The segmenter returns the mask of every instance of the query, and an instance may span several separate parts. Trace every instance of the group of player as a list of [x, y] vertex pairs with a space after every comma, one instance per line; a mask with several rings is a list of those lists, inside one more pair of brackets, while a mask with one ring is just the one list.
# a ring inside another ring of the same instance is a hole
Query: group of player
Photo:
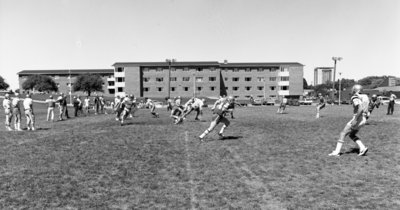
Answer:
[[6, 119], [5, 123], [7, 131], [12, 131], [13, 129], [11, 127], [12, 120], [14, 117], [14, 130], [17, 131], [22, 131], [21, 126], [22, 115], [21, 114], [21, 108], [23, 108], [27, 122], [27, 130], [35, 130], [35, 118], [33, 108], [33, 101], [29, 93], [24, 100], [20, 98], [18, 93], [17, 92], [13, 98], [11, 98], [9, 94], [5, 94], [5, 96], [3, 102], [3, 106], [5, 113]]

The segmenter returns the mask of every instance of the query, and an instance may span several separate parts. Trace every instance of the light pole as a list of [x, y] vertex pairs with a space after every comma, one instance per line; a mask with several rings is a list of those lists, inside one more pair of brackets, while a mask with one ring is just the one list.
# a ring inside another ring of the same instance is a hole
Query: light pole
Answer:
[[170, 89], [171, 75], [171, 65], [176, 62], [176, 59], [166, 59], [166, 61], [168, 64], [169, 69], [168, 72], [168, 98], [170, 98], [170, 91], [171, 87]]
[[342, 80], [341, 76], [341, 72], [339, 72], [339, 107], [341, 104], [341, 78]]
[[[332, 57], [332, 59], [334, 62], [334, 69], [333, 78], [333, 82], [332, 89], [335, 90], [335, 85], [336, 79], [335, 81], [336, 71], [336, 67], [337, 61], [343, 60], [342, 59], [342, 57]], [[332, 92], [332, 97], [333, 95], [332, 99], [334, 100], [334, 92]]]
[[71, 75], [71, 69], [69, 69], [69, 88], [70, 86], [69, 90], [70, 100], [70, 105], [72, 105], [72, 90]]

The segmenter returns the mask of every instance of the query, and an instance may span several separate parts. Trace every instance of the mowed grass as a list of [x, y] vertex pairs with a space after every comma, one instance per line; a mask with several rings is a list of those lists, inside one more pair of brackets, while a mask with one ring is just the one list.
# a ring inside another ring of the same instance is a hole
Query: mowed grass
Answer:
[[148, 110], [139, 110], [132, 119], [127, 120], [127, 125], [121, 127], [110, 115], [80, 117], [53, 123], [45, 121], [45, 105], [34, 104], [39, 130], [32, 132], [5, 132], [3, 109], [0, 115], [0, 209], [189, 209], [400, 209], [400, 167], [399, 163], [400, 117], [397, 105], [394, 116], [385, 115], [387, 106], [374, 110], [369, 124], [358, 133], [361, 139], [370, 149], [365, 157], [357, 157], [358, 150], [354, 142], [347, 138], [340, 157], [327, 157], [334, 148], [340, 132], [352, 115], [351, 106], [329, 106], [321, 111], [321, 119], [315, 119], [315, 106], [288, 107], [285, 114], [276, 114], [277, 107], [258, 107], [236, 108], [235, 117], [225, 132], [226, 140], [218, 140], [216, 133], [219, 129], [208, 135], [204, 144], [196, 139], [209, 125], [211, 118], [210, 110], [205, 109], [202, 121], [194, 121], [194, 113], [182, 124], [174, 126], [165, 109], [158, 109], [161, 118], [152, 118]]

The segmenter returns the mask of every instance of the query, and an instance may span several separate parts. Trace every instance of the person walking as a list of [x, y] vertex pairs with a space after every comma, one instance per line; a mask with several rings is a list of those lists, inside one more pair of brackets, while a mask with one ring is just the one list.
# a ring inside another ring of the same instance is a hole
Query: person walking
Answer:
[[389, 94], [390, 95], [389, 98], [389, 102], [387, 111], [387, 115], [393, 115], [394, 110], [395, 100], [397, 98], [395, 94], [394, 95], [392, 91], [390, 91]]
[[12, 131], [12, 128], [10, 126], [12, 118], [11, 103], [10, 97], [9, 94], [5, 94], [5, 97], [3, 101], [3, 106], [5, 114], [6, 119], [5, 120], [5, 126], [8, 131]]

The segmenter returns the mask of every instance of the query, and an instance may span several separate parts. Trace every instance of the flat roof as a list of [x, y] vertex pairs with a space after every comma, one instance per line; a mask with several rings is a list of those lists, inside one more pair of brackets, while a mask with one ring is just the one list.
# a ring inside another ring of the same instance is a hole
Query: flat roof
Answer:
[[24, 70], [17, 73], [19, 76], [26, 75], [33, 75], [37, 74], [50, 75], [60, 75], [79, 74], [83, 74], [87, 73], [94, 74], [112, 74], [114, 73], [114, 69], [70, 69], [61, 69], [59, 70]]
[[[303, 64], [296, 62], [249, 62], [243, 63], [239, 62], [235, 63], [220, 63], [216, 61], [200, 61], [196, 62], [175, 62], [171, 63], [171, 66], [205, 66], [226, 67], [263, 67], [278, 66], [285, 65], [304, 66]], [[140, 66], [144, 67], [149, 66], [167, 66], [170, 64], [167, 62], [117, 62], [112, 65], [112, 66], [116, 67], [121, 66]]]

